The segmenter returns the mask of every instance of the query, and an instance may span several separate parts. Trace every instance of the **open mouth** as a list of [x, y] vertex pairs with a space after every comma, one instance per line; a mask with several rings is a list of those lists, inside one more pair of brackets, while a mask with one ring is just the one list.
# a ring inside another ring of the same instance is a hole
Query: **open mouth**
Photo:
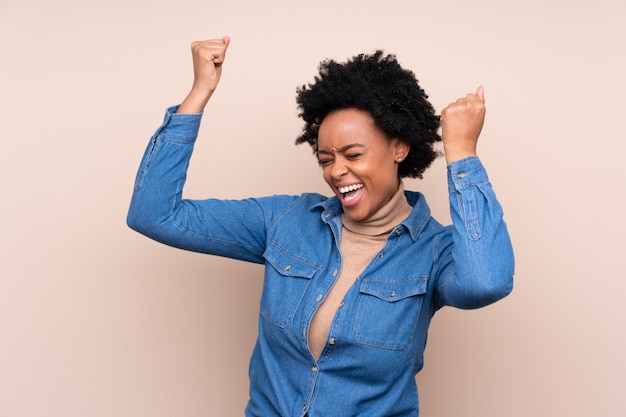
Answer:
[[360, 184], [353, 184], [348, 186], [338, 187], [338, 191], [342, 194], [344, 202], [349, 202], [357, 198], [362, 192], [364, 186], [361, 182]]

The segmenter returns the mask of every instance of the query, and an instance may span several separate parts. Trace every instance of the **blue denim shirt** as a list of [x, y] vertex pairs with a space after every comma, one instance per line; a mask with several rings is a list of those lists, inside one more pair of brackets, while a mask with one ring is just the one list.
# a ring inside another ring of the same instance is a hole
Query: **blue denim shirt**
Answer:
[[138, 172], [128, 218], [130, 227], [160, 242], [183, 249], [265, 264], [265, 274], [260, 306], [258, 336], [249, 367], [250, 397], [245, 416], [265, 417], [282, 416], [337, 417], [360, 416], [418, 416], [418, 398], [415, 375], [422, 367], [428, 326], [436, 310], [446, 305], [467, 309], [485, 306], [505, 296], [511, 291], [514, 265], [512, 248], [501, 210], [479, 158], [472, 157], [451, 163], [448, 167], [448, 180], [453, 226], [444, 227], [431, 217], [429, 207], [421, 193], [405, 192], [413, 213], [391, 232], [384, 247], [374, 258], [347, 293], [332, 322], [326, 346], [317, 361], [308, 350], [308, 333], [312, 317], [331, 289], [341, 269], [339, 246], [342, 230], [341, 205], [338, 199], [310, 193], [297, 196], [276, 196], [238, 200], [183, 200], [181, 196], [187, 168], [202, 115], [176, 115], [174, 106], [166, 112], [165, 121], [150, 140]]

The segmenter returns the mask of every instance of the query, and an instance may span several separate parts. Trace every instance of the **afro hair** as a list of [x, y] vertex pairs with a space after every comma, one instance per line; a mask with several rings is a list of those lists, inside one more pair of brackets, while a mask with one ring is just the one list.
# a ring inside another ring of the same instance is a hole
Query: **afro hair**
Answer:
[[435, 149], [435, 143], [442, 140], [438, 133], [440, 120], [423, 89], [419, 85], [413, 72], [402, 68], [394, 55], [385, 55], [382, 50], [377, 50], [373, 55], [360, 54], [343, 63], [339, 63], [333, 60], [323, 60], [319, 66], [319, 74], [314, 78], [314, 82], [298, 88], [296, 100], [299, 111], [298, 116], [306, 122], [301, 134], [296, 140], [296, 145], [306, 142], [311, 145], [313, 152], [317, 153], [318, 130], [325, 117], [335, 110], [353, 108], [369, 112], [378, 128], [384, 132], [389, 139], [397, 138], [411, 145], [409, 155], [399, 166], [398, 177], [422, 178], [423, 173], [440, 154]]

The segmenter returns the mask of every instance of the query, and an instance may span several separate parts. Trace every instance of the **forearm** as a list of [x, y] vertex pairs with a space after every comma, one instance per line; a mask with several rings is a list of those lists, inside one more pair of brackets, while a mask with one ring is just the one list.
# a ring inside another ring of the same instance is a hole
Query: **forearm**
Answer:
[[171, 217], [174, 210], [180, 205], [187, 169], [200, 123], [201, 115], [175, 115], [176, 107], [171, 107], [167, 109], [164, 121], [152, 137], [144, 154], [135, 181], [134, 190], [127, 218], [128, 225], [135, 230], [154, 238], [155, 228], [163, 224], [166, 219]]
[[512, 247], [507, 228], [503, 218], [503, 211], [488, 180], [487, 174], [476, 156], [456, 161], [448, 166], [450, 207], [453, 224], [452, 229], [452, 243], [448, 261], [442, 280], [441, 290], [443, 303], [462, 308], [478, 308], [496, 301], [511, 292], [514, 269], [514, 259]]
[[213, 92], [205, 88], [194, 87], [190, 92], [185, 98], [176, 111], [176, 113], [181, 114], [199, 114], [203, 112], [206, 105], [211, 97]]
[[452, 144], [444, 143], [444, 153], [447, 165], [453, 163], [451, 162], [459, 161], [468, 157], [477, 156], [476, 143], [470, 143]]

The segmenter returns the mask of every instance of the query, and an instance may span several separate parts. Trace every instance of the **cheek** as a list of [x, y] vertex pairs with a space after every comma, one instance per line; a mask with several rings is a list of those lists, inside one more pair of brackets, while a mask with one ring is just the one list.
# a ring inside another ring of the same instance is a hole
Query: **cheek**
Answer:
[[398, 170], [396, 164], [391, 164], [381, 161], [375, 174], [372, 178], [375, 183], [379, 186], [385, 188], [391, 188], [397, 186], [398, 176]]
[[332, 181], [331, 182], [330, 170], [327, 168], [322, 168], [322, 176], [325, 182], [329, 184], [330, 185]]

